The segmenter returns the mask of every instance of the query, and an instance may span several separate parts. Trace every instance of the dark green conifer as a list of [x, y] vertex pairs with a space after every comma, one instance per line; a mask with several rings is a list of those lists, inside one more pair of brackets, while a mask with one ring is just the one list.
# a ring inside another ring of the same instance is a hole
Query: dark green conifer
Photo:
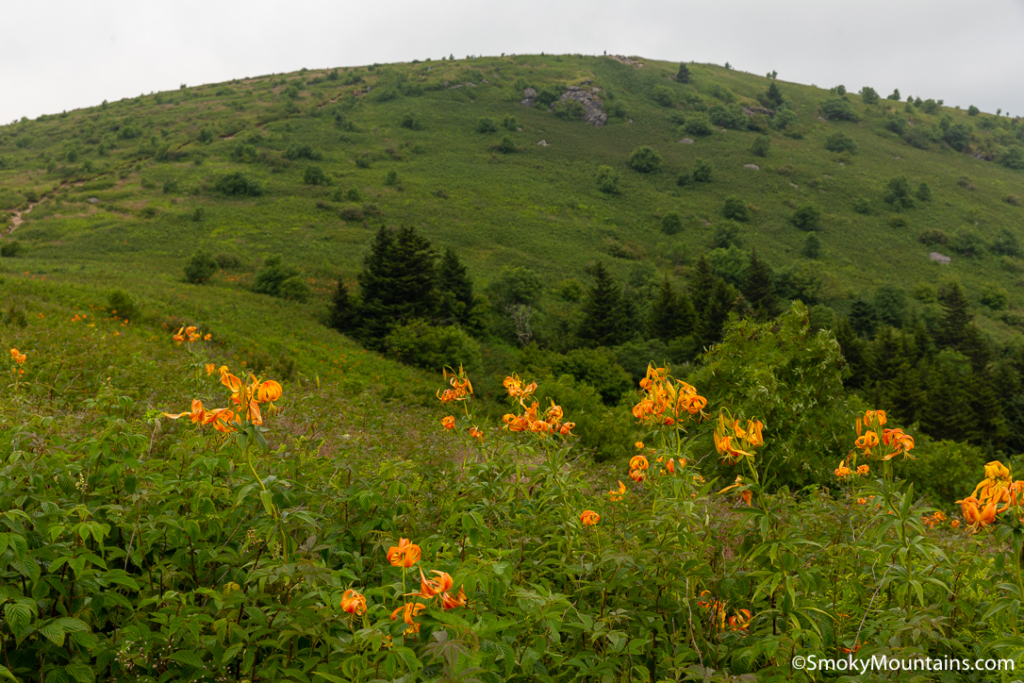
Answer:
[[473, 291], [473, 285], [466, 267], [462, 264], [454, 250], [448, 247], [444, 251], [438, 270], [438, 305], [437, 318], [439, 323], [444, 324], [456, 323], [466, 328], [473, 327], [472, 313], [476, 303]]
[[936, 332], [936, 343], [940, 346], [960, 350], [967, 339], [968, 330], [972, 322], [972, 316], [967, 299], [958, 282], [942, 288], [939, 293], [939, 299], [944, 311], [943, 319]]
[[863, 337], [869, 338], [873, 336], [876, 328], [876, 319], [873, 307], [862, 299], [858, 298], [852, 305], [849, 321], [854, 331]]
[[329, 324], [333, 328], [343, 333], [350, 333], [358, 324], [357, 308], [352, 301], [346, 285], [343, 280], [339, 278], [338, 285], [333, 298]]
[[578, 337], [594, 346], [616, 346], [620, 339], [620, 324], [619, 315], [621, 308], [621, 300], [620, 291], [613, 278], [600, 261], [594, 268], [594, 285], [589, 291], [583, 306], [583, 317]]
[[742, 291], [757, 320], [764, 321], [775, 317], [778, 313], [778, 298], [772, 269], [766, 262], [758, 257], [755, 249], [751, 253]]
[[737, 299], [735, 290], [723, 280], [719, 279], [715, 284], [710, 298], [699, 319], [699, 346], [705, 349], [722, 340], [725, 326], [728, 320], [729, 314], [733, 309]]
[[843, 316], [836, 323], [833, 333], [840, 346], [843, 356], [847, 363], [850, 373], [844, 380], [844, 386], [851, 388], [860, 388], [865, 383], [870, 371], [865, 352], [865, 344], [851, 325], [848, 318]]

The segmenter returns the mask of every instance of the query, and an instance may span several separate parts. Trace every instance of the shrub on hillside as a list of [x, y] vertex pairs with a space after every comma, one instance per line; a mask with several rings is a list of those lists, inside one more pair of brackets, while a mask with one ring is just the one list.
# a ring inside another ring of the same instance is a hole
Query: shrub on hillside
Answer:
[[920, 243], [930, 246], [940, 245], [944, 246], [948, 244], [949, 240], [947, 233], [937, 228], [931, 228], [923, 231], [919, 234], [917, 238]]
[[642, 173], [651, 173], [660, 169], [662, 162], [662, 157], [652, 148], [648, 146], [642, 146], [634, 149], [630, 154], [628, 160], [628, 165], [633, 169]]
[[834, 121], [849, 121], [854, 122], [859, 121], [859, 118], [848, 101], [841, 98], [830, 98], [821, 104], [820, 107], [823, 115], [826, 119]]
[[709, 118], [706, 114], [698, 112], [688, 116], [684, 129], [688, 134], [700, 137], [712, 135], [715, 130]]
[[914, 207], [914, 201], [911, 195], [910, 183], [904, 175], [890, 179], [887, 185], [887, 191], [883, 199], [896, 210], [908, 209]]
[[307, 159], [305, 160], [320, 161], [323, 159], [323, 154], [320, 150], [312, 148], [309, 144], [303, 144], [299, 145], [293, 145], [288, 148], [285, 153], [285, 157], [290, 160]]
[[24, 250], [24, 246], [20, 241], [13, 239], [9, 239], [0, 244], [0, 257], [5, 258], [11, 258], [19, 256]]
[[857, 154], [858, 147], [854, 140], [844, 133], [838, 132], [829, 136], [826, 140], [825, 145], [825, 149], [829, 151], [839, 153], [846, 152], [850, 154]]
[[329, 181], [327, 175], [321, 167], [317, 166], [308, 166], [303, 173], [303, 182], [308, 185], [328, 185]]
[[818, 230], [821, 220], [821, 211], [815, 206], [811, 204], [804, 204], [797, 208], [790, 219], [791, 223], [800, 230], [809, 231]]
[[409, 111], [404, 114], [400, 126], [410, 130], [422, 130], [423, 126], [421, 118], [413, 111]]
[[692, 172], [692, 181], [702, 183], [711, 182], [713, 174], [713, 167], [710, 161], [699, 158], [695, 160]]
[[312, 293], [310, 285], [300, 275], [295, 275], [284, 280], [278, 285], [276, 296], [286, 299], [301, 302], [306, 302]]
[[727, 218], [745, 223], [751, 219], [751, 212], [747, 203], [739, 197], [734, 196], [730, 196], [725, 199], [722, 210], [722, 215]]
[[284, 265], [280, 256], [273, 256], [266, 259], [261, 269], [256, 273], [252, 287], [252, 291], [273, 296], [280, 296], [281, 284], [287, 280], [300, 275], [298, 269], [293, 266]]
[[683, 228], [683, 223], [682, 218], [677, 212], [671, 212], [662, 217], [661, 224], [662, 232], [669, 235], [673, 235], [679, 233]]
[[476, 126], [476, 131], [479, 133], [492, 133], [497, 132], [498, 126], [492, 118], [488, 117], [482, 117], [478, 119]]
[[972, 132], [971, 128], [968, 124], [958, 123], [953, 125], [947, 130], [943, 136], [944, 141], [952, 148], [958, 151], [964, 151], [970, 143]]
[[248, 196], [257, 197], [263, 195], [264, 191], [262, 186], [256, 182], [250, 179], [244, 174], [240, 172], [235, 172], [222, 177], [217, 180], [215, 184], [215, 189], [222, 194], [229, 196]]
[[727, 105], [717, 104], [708, 109], [708, 117], [712, 124], [731, 130], [743, 130], [747, 128], [747, 117], [743, 112], [742, 107], [737, 104]]
[[467, 332], [456, 326], [434, 326], [422, 320], [417, 320], [408, 324], [397, 327], [384, 338], [384, 350], [387, 355], [406, 364], [434, 371], [440, 367], [457, 367], [462, 366], [470, 370], [480, 367], [482, 358], [479, 344]]
[[111, 291], [108, 297], [107, 310], [111, 315], [123, 319], [136, 320], [139, 313], [135, 299], [122, 289], [116, 289]]
[[619, 176], [612, 167], [605, 165], [600, 165], [598, 169], [596, 180], [599, 191], [608, 194], [617, 194], [619, 191]]
[[500, 140], [497, 146], [498, 151], [504, 154], [510, 154], [517, 151], [514, 140], [510, 135], [504, 135]]
[[650, 93], [651, 97], [655, 102], [664, 107], [672, 107], [675, 103], [675, 94], [672, 89], [666, 86], [658, 85], [653, 88]]
[[218, 266], [215, 260], [211, 257], [209, 253], [203, 250], [197, 250], [189, 259], [184, 268], [184, 276], [186, 281], [195, 284], [202, 284], [208, 281], [218, 271]]
[[872, 87], [864, 87], [861, 91], [862, 102], [867, 105], [872, 105], [877, 104], [880, 100], [878, 93]]
[[771, 138], [767, 135], [758, 135], [751, 147], [751, 152], [757, 156], [762, 157], [767, 157], [771, 148]]

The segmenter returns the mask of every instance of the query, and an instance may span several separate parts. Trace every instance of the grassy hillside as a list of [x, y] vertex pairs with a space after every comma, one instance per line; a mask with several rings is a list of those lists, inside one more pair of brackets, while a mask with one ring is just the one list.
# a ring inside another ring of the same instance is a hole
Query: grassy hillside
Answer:
[[[766, 158], [749, 151], [758, 133], [719, 128], [706, 138], [687, 133], [683, 122], [724, 101], [755, 108], [771, 80], [710, 65], [692, 65], [689, 85], [673, 81], [678, 65], [646, 61], [631, 66], [606, 57], [518, 56], [315, 71], [255, 78], [146, 96], [0, 127], [0, 209], [26, 211], [13, 237], [25, 245], [23, 269], [38, 272], [68, 265], [126, 264], [176, 277], [183, 261], [197, 246], [237, 255], [248, 269], [273, 252], [299, 265], [324, 291], [332, 277], [354, 278], [371, 231], [377, 223], [417, 225], [435, 244], [457, 246], [477, 280], [486, 283], [503, 265], [529, 266], [553, 284], [567, 277], [585, 280], [584, 268], [605, 258], [619, 277], [642, 281], [660, 271], [679, 274], [708, 248], [728, 195], [750, 204], [752, 218], [739, 226], [740, 239], [778, 268], [798, 263], [806, 235], [788, 221], [797, 207], [810, 202], [821, 209], [822, 257], [805, 265], [824, 279], [813, 295], [844, 311], [844, 301], [886, 282], [907, 288], [945, 276], [960, 279], [976, 302], [989, 281], [1011, 292], [1007, 312], [989, 312], [992, 330], [1010, 331], [995, 319], [1019, 321], [1014, 290], [1024, 262], [986, 250], [1006, 229], [1020, 239], [1021, 208], [1003, 199], [1024, 196], [1024, 174], [971, 154], [1004, 158], [1022, 129], [1015, 121], [938, 107], [933, 114], [888, 99], [866, 106], [855, 93], [846, 96], [859, 122], [823, 120], [820, 105], [834, 95], [817, 88], [777, 81], [781, 94], [793, 103], [798, 120], [785, 135], [760, 116], [772, 143]], [[602, 129], [520, 104], [524, 86], [561, 88], [589, 80], [611, 115]], [[906, 176], [913, 190], [927, 182], [933, 198], [901, 213], [883, 201], [889, 179]], [[260, 198], [228, 198], [216, 190], [217, 179], [240, 171], [266, 191]], [[652, 146], [665, 160], [657, 173], [637, 173], [626, 164], [632, 149]], [[943, 117], [973, 128], [965, 154], [941, 142]], [[713, 182], [679, 187], [676, 178], [700, 157], [714, 164]], [[925, 230], [940, 230], [974, 257], [917, 241]], [[611, 166], [620, 177], [618, 196], [599, 192], [595, 178], [600, 165]], [[919, 150], [885, 127], [890, 109], [905, 116]], [[857, 146], [856, 154], [828, 152], [825, 141], [840, 131]], [[672, 212], [682, 216], [682, 231], [666, 236], [660, 220]], [[949, 266], [933, 265], [926, 255], [934, 249], [954, 257]], [[476, 132], [482, 117], [494, 120], [497, 133]], [[496, 151], [504, 135], [511, 137], [515, 153]], [[515, 132], [501, 126], [506, 116], [516, 117]]]

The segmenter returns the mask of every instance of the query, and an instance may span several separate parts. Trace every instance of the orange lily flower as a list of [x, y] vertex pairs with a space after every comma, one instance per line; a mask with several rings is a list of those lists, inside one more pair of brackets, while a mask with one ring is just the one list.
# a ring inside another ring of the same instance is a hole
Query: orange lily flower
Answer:
[[631, 469], [630, 472], [630, 478], [634, 481], [638, 483], [642, 483], [646, 479], [646, 475], [644, 470], [638, 469]]
[[442, 419], [442, 425], [445, 430], [450, 430], [454, 428], [455, 424], [455, 420], [454, 416], [449, 415]]
[[636, 455], [631, 458], [629, 465], [630, 469], [634, 469], [645, 470], [649, 468], [649, 463], [646, 457], [642, 455]]
[[847, 467], [844, 459], [834, 471], [835, 476], [839, 478], [843, 478], [848, 476], [853, 473], [851, 469]]
[[641, 441], [636, 441], [634, 445], [638, 450], [642, 450], [644, 447], [644, 443]]
[[608, 492], [609, 498], [611, 502], [618, 502], [622, 500], [626, 492], [626, 488], [624, 484], [620, 481], [618, 481], [619, 487], [618, 491], [612, 490]]
[[176, 420], [186, 415], [190, 415], [191, 421], [195, 424], [205, 424], [204, 419], [206, 414], [202, 402], [198, 399], [193, 399], [190, 412], [185, 412], [177, 414], [161, 413], [166, 417]]
[[870, 453], [870, 449], [878, 445], [879, 441], [877, 433], [872, 431], [868, 431], [856, 439], [855, 446], [868, 453]]
[[444, 610], [448, 610], [467, 605], [467, 597], [464, 592], [463, 587], [460, 586], [460, 589], [457, 595], [453, 597], [447, 592], [442, 595], [442, 607]]
[[216, 367], [214, 363], [209, 363], [205, 365], [205, 369], [208, 376], [212, 374], [216, 371]]
[[885, 410], [867, 410], [864, 414], [864, 423], [867, 424], [877, 421], [877, 425], [880, 427], [885, 425], [887, 421]]
[[746, 609], [741, 609], [737, 611], [736, 615], [729, 618], [729, 625], [732, 630], [746, 630], [750, 625], [752, 618], [751, 612]]
[[675, 463], [674, 458], [670, 458], [666, 463], [665, 470], [670, 474], [675, 475]]
[[394, 610], [391, 616], [391, 620], [396, 620], [399, 614], [403, 613], [403, 620], [409, 627], [405, 632], [405, 634], [419, 633], [420, 629], [420, 624], [412, 620], [421, 612], [426, 609], [426, 605], [417, 603], [406, 603], [406, 604]]
[[871, 470], [867, 464], [863, 464], [858, 466], [856, 470], [856, 474], [863, 476], [867, 476]]
[[401, 538], [397, 547], [390, 547], [387, 552], [387, 557], [392, 566], [409, 568], [419, 561], [421, 554], [421, 550], [419, 546], [415, 544], [411, 544], [408, 539]]
[[883, 434], [882, 441], [884, 445], [894, 448], [894, 451], [890, 454], [885, 456], [884, 460], [888, 460], [901, 453], [910, 458], [909, 451], [913, 449], [915, 445], [913, 437], [904, 433], [901, 429], [884, 429]]
[[469, 433], [470, 437], [480, 439], [482, 440], [484, 436], [483, 432], [474, 426], [470, 428]]
[[600, 516], [596, 512], [589, 510], [585, 510], [580, 516], [581, 523], [585, 526], [593, 526], [597, 524], [600, 520]]
[[366, 600], [364, 596], [353, 589], [350, 589], [345, 591], [341, 600], [340, 607], [346, 612], [357, 615], [362, 615], [366, 613], [367, 609]]
[[257, 400], [261, 403], [272, 403], [280, 399], [283, 393], [283, 389], [277, 381], [272, 380], [268, 380], [259, 385], [257, 396]]

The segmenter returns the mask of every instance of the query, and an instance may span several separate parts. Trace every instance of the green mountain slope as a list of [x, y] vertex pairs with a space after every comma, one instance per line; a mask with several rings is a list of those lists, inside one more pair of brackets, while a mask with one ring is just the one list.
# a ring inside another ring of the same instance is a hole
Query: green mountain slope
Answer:
[[[772, 141], [766, 158], [750, 151], [758, 132], [720, 129], [703, 138], [686, 132], [686, 123], [728, 101], [754, 109], [771, 80], [713, 66], [692, 64], [690, 84], [675, 83], [677, 64], [569, 56], [519, 56], [318, 71], [254, 78], [148, 96], [0, 127], [0, 209], [26, 211], [12, 236], [28, 247], [22, 256], [31, 271], [61, 263], [143, 265], [173, 275], [196, 246], [237, 254], [247, 267], [274, 252], [299, 265], [316, 281], [356, 274], [364, 246], [377, 222], [418, 226], [435, 244], [458, 246], [474, 277], [485, 282], [503, 265], [528, 265], [550, 282], [582, 276], [587, 265], [604, 258], [619, 277], [643, 277], [684, 266], [708, 248], [729, 195], [750, 205], [752, 216], [738, 227], [744, 248], [754, 247], [776, 268], [798, 263], [806, 235], [789, 222], [795, 208], [810, 202], [821, 209], [822, 257], [806, 267], [824, 282], [810, 297], [837, 304], [886, 282], [909, 288], [947, 275], [961, 280], [976, 300], [987, 281], [1012, 290], [1024, 263], [988, 251], [1006, 229], [1019, 238], [1022, 209], [1011, 202], [1024, 193], [1024, 174], [971, 154], [1011, 160], [1021, 127], [1014, 121], [937, 107], [935, 113], [889, 100], [866, 106], [859, 95], [845, 95], [859, 122], [825, 120], [820, 105], [835, 96], [817, 88], [777, 81], [782, 96], [794, 104], [800, 140], [773, 129], [768, 116], [754, 116]], [[602, 128], [520, 103], [524, 86], [557, 89], [589, 80], [611, 116]], [[889, 179], [899, 176], [930, 186], [932, 199], [900, 213], [883, 201]], [[260, 197], [228, 197], [217, 190], [218, 180], [238, 171], [264, 189]], [[941, 140], [943, 117], [972, 128], [968, 153], [956, 152]], [[626, 164], [631, 150], [647, 144], [664, 158], [660, 171], [640, 174]], [[676, 179], [700, 157], [714, 165], [713, 182], [680, 187]], [[600, 192], [595, 177], [603, 164], [619, 175], [619, 195]], [[839, 131], [856, 144], [856, 154], [828, 152], [825, 141]], [[905, 117], [913, 146], [886, 127], [890, 109]], [[971, 257], [917, 240], [928, 229], [935, 240], [952, 242]], [[675, 235], [663, 233], [662, 218], [678, 212], [683, 228]], [[934, 249], [954, 258], [942, 268], [927, 260]], [[484, 116], [496, 122], [497, 132], [476, 132]], [[515, 152], [498, 151], [503, 136], [510, 138]], [[515, 131], [502, 127], [507, 116], [515, 117]]]

